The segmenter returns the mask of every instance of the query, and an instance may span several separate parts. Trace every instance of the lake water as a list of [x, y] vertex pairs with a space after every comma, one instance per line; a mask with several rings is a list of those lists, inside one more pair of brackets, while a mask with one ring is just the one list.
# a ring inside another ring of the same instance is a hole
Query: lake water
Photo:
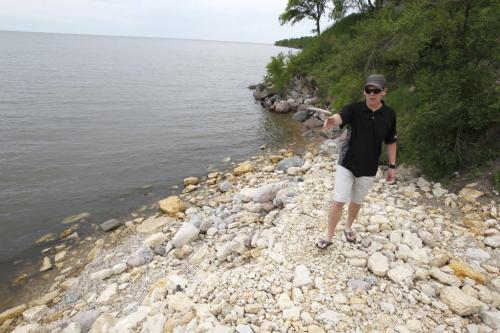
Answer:
[[173, 185], [180, 184], [185, 177], [207, 175], [209, 165], [221, 169], [229, 167], [223, 160], [228, 157], [237, 162], [257, 152], [262, 144], [277, 147], [298, 139], [294, 125], [288, 116], [276, 115], [263, 110], [254, 100], [248, 86], [262, 81], [269, 58], [288, 49], [261, 44], [165, 39], [29, 33], [0, 32], [0, 275], [5, 274], [14, 260], [29, 256], [30, 251], [40, 254], [40, 248], [33, 245], [34, 241], [49, 232], [60, 233], [65, 227], [60, 222], [67, 216], [84, 212], [90, 213], [89, 223], [99, 223], [106, 219], [125, 215], [156, 197], [171, 193]]

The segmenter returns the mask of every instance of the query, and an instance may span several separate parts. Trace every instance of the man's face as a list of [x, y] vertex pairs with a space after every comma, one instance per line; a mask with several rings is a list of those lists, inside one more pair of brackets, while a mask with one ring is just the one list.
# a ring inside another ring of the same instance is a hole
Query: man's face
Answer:
[[373, 104], [380, 104], [383, 98], [386, 94], [387, 93], [387, 89], [386, 88], [382, 90], [374, 86], [369, 85], [365, 87], [364, 92], [365, 97], [368, 103]]

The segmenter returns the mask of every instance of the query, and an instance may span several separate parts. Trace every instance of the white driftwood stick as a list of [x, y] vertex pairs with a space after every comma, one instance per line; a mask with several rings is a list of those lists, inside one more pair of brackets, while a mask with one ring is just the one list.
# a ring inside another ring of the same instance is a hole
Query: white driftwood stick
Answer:
[[334, 114], [330, 111], [319, 108], [310, 106], [307, 110], [317, 112], [323, 113], [327, 115], [331, 116]]

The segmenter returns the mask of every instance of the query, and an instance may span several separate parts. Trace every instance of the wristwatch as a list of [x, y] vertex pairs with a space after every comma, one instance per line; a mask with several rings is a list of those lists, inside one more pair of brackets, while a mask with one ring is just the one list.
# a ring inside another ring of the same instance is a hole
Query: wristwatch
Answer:
[[396, 164], [389, 164], [389, 168], [394, 169], [396, 169]]

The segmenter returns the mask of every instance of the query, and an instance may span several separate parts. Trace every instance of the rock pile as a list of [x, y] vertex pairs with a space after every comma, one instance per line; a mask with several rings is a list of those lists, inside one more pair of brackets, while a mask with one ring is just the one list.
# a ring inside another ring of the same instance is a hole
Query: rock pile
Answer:
[[109, 233], [116, 233], [125, 228], [136, 231], [112, 248], [105, 248], [98, 241], [94, 258], [80, 274], [72, 276], [61, 273], [46, 295], [0, 314], [0, 332], [118, 333], [129, 332], [152, 333], [223, 332], [399, 332], [496, 332], [500, 329], [499, 220], [497, 203], [480, 204], [473, 185], [456, 195], [421, 177], [413, 177], [410, 173], [395, 184], [388, 184], [379, 176], [361, 210], [359, 220], [353, 227], [359, 236], [356, 244], [347, 243], [339, 231], [334, 238], [334, 244], [325, 251], [316, 248], [313, 241], [324, 234], [327, 210], [333, 188], [336, 155], [330, 155], [328, 147], [322, 147], [322, 153], [311, 151], [302, 156], [290, 156], [288, 152], [255, 158], [237, 167], [233, 172], [212, 174], [205, 179], [190, 179], [184, 183], [197, 188], [162, 203], [163, 214], [121, 225]]

